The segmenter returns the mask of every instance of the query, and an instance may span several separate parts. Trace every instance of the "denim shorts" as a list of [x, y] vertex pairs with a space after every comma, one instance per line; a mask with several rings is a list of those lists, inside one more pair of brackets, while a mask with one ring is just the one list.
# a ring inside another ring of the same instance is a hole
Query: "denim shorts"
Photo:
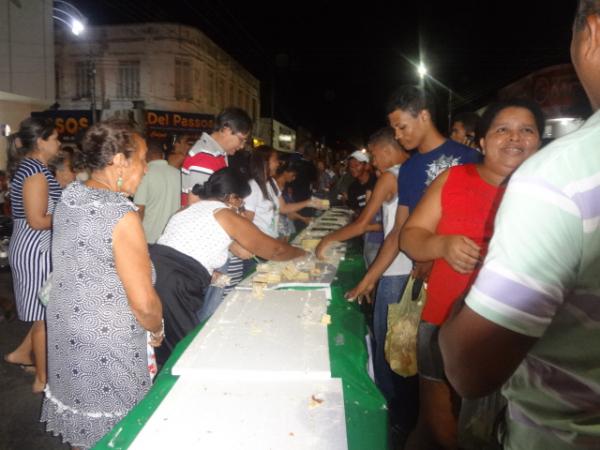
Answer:
[[419, 375], [424, 378], [435, 381], [446, 381], [443, 361], [438, 341], [439, 331], [439, 326], [424, 321], [420, 321], [417, 336], [417, 365]]

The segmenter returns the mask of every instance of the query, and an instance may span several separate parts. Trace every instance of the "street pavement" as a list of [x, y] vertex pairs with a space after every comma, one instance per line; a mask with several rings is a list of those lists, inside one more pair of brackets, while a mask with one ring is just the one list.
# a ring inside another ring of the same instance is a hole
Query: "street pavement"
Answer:
[[[70, 446], [62, 443], [61, 439], [45, 431], [45, 424], [39, 422], [42, 398], [42, 394], [34, 395], [31, 391], [31, 385], [33, 381], [33, 375], [26, 372], [19, 367], [5, 362], [3, 356], [13, 350], [21, 341], [29, 329], [30, 324], [21, 322], [17, 319], [7, 321], [0, 317], [0, 370], [0, 450], [69, 450]], [[0, 305], [12, 302], [13, 296], [10, 272], [2, 271], [0, 275]]]

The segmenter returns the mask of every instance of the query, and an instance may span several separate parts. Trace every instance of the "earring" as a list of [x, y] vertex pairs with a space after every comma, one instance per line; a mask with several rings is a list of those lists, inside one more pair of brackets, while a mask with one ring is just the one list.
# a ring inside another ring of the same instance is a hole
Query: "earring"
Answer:
[[122, 176], [119, 175], [118, 179], [117, 180], [117, 185], [118, 191], [121, 191], [123, 183], [123, 179]]

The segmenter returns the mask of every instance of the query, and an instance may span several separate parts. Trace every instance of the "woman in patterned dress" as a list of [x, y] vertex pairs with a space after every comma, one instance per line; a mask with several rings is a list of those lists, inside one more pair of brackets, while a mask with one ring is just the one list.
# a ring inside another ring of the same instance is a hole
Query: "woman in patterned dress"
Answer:
[[85, 135], [81, 152], [76, 155], [76, 166], [91, 170], [90, 179], [84, 183], [71, 183], [64, 191], [55, 211], [53, 245], [53, 283], [47, 308], [48, 354], [48, 383], [46, 387], [41, 420], [47, 422], [47, 430], [62, 435], [63, 440], [78, 448], [90, 448], [122, 419], [127, 412], [144, 397], [151, 385], [147, 346], [149, 331], [151, 345], [159, 346], [163, 339], [162, 310], [160, 301], [153, 287], [153, 276], [142, 224], [134, 205], [128, 198], [134, 194], [147, 168], [145, 157], [147, 150], [144, 140], [127, 125], [115, 122], [95, 124]]
[[32, 387], [33, 393], [41, 393], [46, 383], [46, 360], [45, 309], [38, 299], [37, 294], [51, 270], [50, 244], [51, 242], [52, 214], [61, 192], [60, 186], [47, 168], [47, 164], [57, 153], [60, 147], [58, 136], [53, 124], [39, 119], [30, 118], [22, 121], [18, 132], [12, 137], [9, 155], [9, 170], [11, 174], [11, 199], [13, 212], [14, 226], [9, 248], [9, 260], [13, 277], [15, 299], [19, 320], [34, 323], [22, 343], [11, 353], [5, 355], [5, 361], [13, 364], [30, 365], [35, 364], [35, 379]]

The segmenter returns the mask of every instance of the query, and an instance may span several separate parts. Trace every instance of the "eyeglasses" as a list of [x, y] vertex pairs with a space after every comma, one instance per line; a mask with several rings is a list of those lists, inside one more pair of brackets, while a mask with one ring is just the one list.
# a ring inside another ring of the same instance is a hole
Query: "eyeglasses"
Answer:
[[249, 138], [249, 135], [245, 135], [240, 132], [239, 132], [234, 135], [239, 139], [240, 143], [240, 145], [245, 145], [247, 142]]

